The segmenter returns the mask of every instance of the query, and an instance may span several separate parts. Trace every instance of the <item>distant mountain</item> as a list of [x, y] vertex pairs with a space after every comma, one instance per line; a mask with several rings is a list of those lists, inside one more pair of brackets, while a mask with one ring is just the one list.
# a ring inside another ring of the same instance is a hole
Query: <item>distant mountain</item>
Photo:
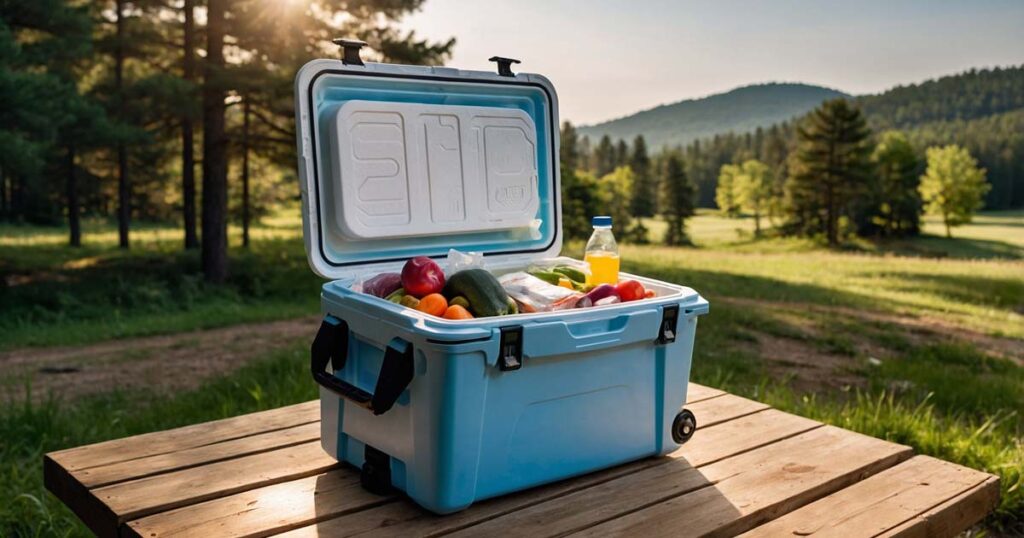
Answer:
[[790, 119], [808, 112], [827, 99], [848, 96], [842, 92], [824, 87], [797, 83], [769, 83], [742, 87], [720, 94], [660, 106], [628, 116], [591, 126], [579, 127], [580, 134], [589, 136], [593, 144], [606, 133], [614, 140], [621, 139], [632, 140], [637, 134], [643, 134], [649, 147], [657, 149], [664, 146], [685, 145], [694, 140], [729, 132], [742, 133]]

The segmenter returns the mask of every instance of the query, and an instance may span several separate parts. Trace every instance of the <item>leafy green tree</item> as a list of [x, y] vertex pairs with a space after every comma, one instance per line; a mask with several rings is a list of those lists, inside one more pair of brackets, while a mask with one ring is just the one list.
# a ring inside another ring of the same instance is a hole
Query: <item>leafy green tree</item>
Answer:
[[635, 230], [631, 207], [631, 200], [635, 179], [635, 175], [629, 166], [619, 166], [611, 173], [601, 178], [598, 182], [603, 210], [601, 214], [610, 215], [618, 232], [616, 236], [625, 241], [633, 242]]
[[731, 164], [721, 165], [716, 187], [715, 201], [721, 213], [725, 216], [731, 218], [739, 217], [740, 212], [740, 207], [736, 195], [736, 179], [742, 173], [739, 165]]
[[744, 210], [754, 215], [755, 223], [755, 235], [761, 236], [761, 218], [768, 209], [774, 194], [773, 190], [774, 182], [770, 168], [765, 164], [755, 159], [749, 159], [739, 166], [739, 174], [734, 177], [733, 189], [736, 203]]
[[951, 227], [958, 226], [970, 222], [975, 211], [981, 208], [984, 195], [991, 188], [986, 179], [986, 170], [978, 167], [977, 162], [967, 150], [956, 145], [929, 148], [926, 153], [927, 161], [927, 170], [921, 178], [920, 192], [929, 214], [940, 215], [945, 225], [947, 237], [951, 237]]
[[867, 189], [874, 178], [871, 169], [870, 157], [872, 150], [869, 140], [870, 132], [860, 111], [843, 98], [826, 102], [809, 114], [798, 129], [798, 145], [790, 164], [790, 176], [785, 184], [787, 206], [788, 230], [808, 235], [823, 234], [831, 246], [839, 243], [840, 217], [849, 215], [854, 200]]
[[642, 135], [638, 135], [633, 141], [632, 152], [629, 163], [634, 175], [633, 190], [631, 194], [631, 209], [634, 216], [638, 218], [637, 222], [641, 225], [639, 218], [644, 217], [651, 217], [655, 215], [657, 208], [657, 183], [651, 168], [651, 161], [645, 140]]
[[898, 131], [886, 131], [882, 136], [872, 156], [878, 178], [877, 199], [872, 208], [872, 215], [884, 235], [898, 236], [915, 234], [919, 231], [922, 203], [919, 191], [919, 170], [920, 162], [914, 149], [905, 135]]
[[592, 216], [602, 214], [604, 207], [598, 181], [590, 172], [582, 170], [575, 170], [562, 163], [561, 168], [562, 213], [563, 231], [566, 239], [575, 240], [584, 240], [588, 238], [592, 230], [591, 221]]
[[690, 244], [685, 228], [685, 220], [695, 214], [695, 203], [696, 189], [687, 176], [682, 158], [678, 154], [672, 153], [667, 156], [664, 164], [662, 185], [663, 191], [663, 201], [662, 214], [668, 226], [666, 231], [664, 240], [666, 244], [672, 245]]

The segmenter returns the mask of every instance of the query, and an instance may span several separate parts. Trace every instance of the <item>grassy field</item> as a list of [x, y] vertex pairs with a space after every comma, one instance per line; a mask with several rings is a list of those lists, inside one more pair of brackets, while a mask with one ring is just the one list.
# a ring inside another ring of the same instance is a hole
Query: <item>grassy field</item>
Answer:
[[[919, 451], [1001, 475], [1003, 496], [998, 513], [986, 522], [990, 528], [1008, 534], [1024, 532], [1024, 416], [1024, 261], [1024, 211], [982, 215], [975, 223], [955, 230], [951, 241], [929, 220], [922, 238], [878, 245], [857, 243], [835, 252], [808, 240], [752, 239], [752, 222], [703, 213], [689, 223], [696, 248], [623, 247], [625, 269], [691, 286], [711, 300], [712, 313], [701, 320], [694, 360], [694, 380], [761, 400], [782, 409], [912, 446]], [[232, 249], [233, 277], [225, 287], [208, 287], [196, 276], [198, 253], [180, 253], [180, 233], [158, 226], [135, 233], [131, 253], [119, 252], [112, 228], [95, 222], [86, 228], [85, 248], [68, 249], [63, 230], [0, 226], [0, 349], [57, 344], [83, 344], [127, 336], [162, 333], [315, 314], [320, 281], [306, 267], [298, 219], [282, 215], [257, 228], [251, 250]], [[305, 366], [305, 341], [297, 341], [265, 354], [237, 373], [176, 396], [115, 392], [72, 402], [51, 398], [40, 402], [19, 394], [0, 413], [0, 535], [84, 535], [84, 527], [41, 487], [41, 454], [50, 450], [273, 407], [316, 397]], [[565, 253], [578, 255], [580, 245], [570, 244]]]

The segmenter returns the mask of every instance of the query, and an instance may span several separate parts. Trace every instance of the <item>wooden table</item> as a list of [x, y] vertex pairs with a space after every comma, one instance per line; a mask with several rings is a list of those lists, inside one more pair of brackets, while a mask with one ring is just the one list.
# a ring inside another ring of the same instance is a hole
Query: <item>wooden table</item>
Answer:
[[760, 403], [691, 383], [688, 406], [698, 417], [699, 428], [691, 441], [675, 452], [476, 504], [467, 510], [447, 517], [430, 514], [399, 495], [382, 497], [361, 490], [358, 471], [331, 460], [319, 447], [319, 403], [310, 402], [264, 412], [51, 453], [44, 458], [45, 485], [100, 536], [312, 536], [527, 536], [693, 536], [698, 535], [793, 536], [951, 536], [979, 521], [998, 503], [997, 477], [929, 457], [913, 455], [911, 449], [775, 410]]

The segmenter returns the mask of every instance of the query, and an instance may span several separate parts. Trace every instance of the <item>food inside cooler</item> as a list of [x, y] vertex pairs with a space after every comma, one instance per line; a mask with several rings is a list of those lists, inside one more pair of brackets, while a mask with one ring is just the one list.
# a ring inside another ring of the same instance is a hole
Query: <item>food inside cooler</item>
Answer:
[[491, 271], [482, 267], [482, 259], [467, 263], [471, 258], [465, 254], [454, 251], [449, 257], [449, 266], [456, 269], [446, 273], [436, 261], [425, 257], [415, 257], [406, 262], [400, 273], [381, 273], [356, 284], [353, 289], [429, 314], [451, 320], [469, 319], [525, 313], [546, 312], [596, 307], [657, 297], [658, 292], [633, 279], [617, 279], [617, 284], [588, 284], [589, 268], [585, 263], [563, 258], [531, 266], [525, 271], [519, 270]]

